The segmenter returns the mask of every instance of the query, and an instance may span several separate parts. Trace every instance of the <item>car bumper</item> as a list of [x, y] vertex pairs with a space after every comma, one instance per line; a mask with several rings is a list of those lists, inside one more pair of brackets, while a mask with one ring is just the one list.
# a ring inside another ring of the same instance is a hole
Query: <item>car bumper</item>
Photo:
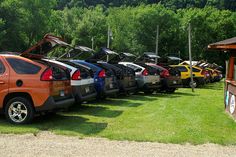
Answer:
[[95, 91], [94, 85], [84, 85], [82, 86], [72, 86], [73, 94], [74, 92], [76, 102], [79, 102], [91, 100], [95, 98], [96, 98], [97, 94], [96, 89]]
[[178, 80], [164, 79], [163, 78], [162, 83], [164, 86], [164, 87], [169, 88], [182, 88], [183, 87], [182, 82], [182, 80], [180, 79]]
[[119, 89], [117, 88], [114, 89], [104, 90], [103, 94], [104, 92], [104, 96], [105, 94], [107, 96], [112, 95], [119, 92]]
[[205, 83], [205, 78], [204, 77], [201, 77], [197, 78], [193, 78], [197, 80], [200, 85], [204, 85]]
[[161, 82], [156, 82], [155, 84], [151, 83], [145, 83], [142, 89], [142, 90], [146, 91], [147, 90], [153, 89], [153, 90], [161, 88]]
[[54, 101], [54, 99], [51, 95], [44, 103], [43, 105], [36, 107], [35, 106], [35, 110], [36, 112], [49, 111], [59, 109], [65, 109], [69, 107], [74, 104], [75, 100], [73, 97], [74, 96], [71, 96], [65, 99], [57, 101]]
[[119, 91], [119, 92], [123, 93], [121, 92], [129, 92], [136, 91], [137, 87], [136, 82], [135, 80], [131, 81], [127, 80], [121, 80], [123, 81], [118, 81]]
[[156, 76], [139, 76], [137, 77], [136, 77], [138, 88], [141, 89], [152, 88], [150, 89], [160, 88], [161, 86], [161, 84], [160, 77]]

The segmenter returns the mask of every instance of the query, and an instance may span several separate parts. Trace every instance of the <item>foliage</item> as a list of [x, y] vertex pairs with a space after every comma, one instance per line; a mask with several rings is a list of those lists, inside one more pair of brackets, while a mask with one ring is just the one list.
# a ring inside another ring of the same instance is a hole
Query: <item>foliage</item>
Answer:
[[[206, 53], [208, 44], [214, 42], [236, 36], [236, 13], [228, 10], [220, 10], [214, 7], [205, 7], [208, 6], [215, 6], [221, 9], [226, 9], [221, 5], [226, 5], [225, 1], [208, 0], [188, 1], [188, 5], [181, 1], [161, 1], [161, 3], [153, 4], [160, 1], [148, 0], [128, 1], [124, 0], [118, 1], [88, 1], [84, 0], [78, 1], [68, 0], [54, 1], [27, 0], [25, 1], [13, 0], [0, 0], [0, 51], [6, 50], [11, 51], [22, 51], [39, 40], [47, 33], [51, 33], [62, 37], [69, 43], [73, 45], [82, 45], [91, 47], [92, 43], [91, 39], [94, 39], [95, 49], [106, 46], [107, 38], [107, 30], [109, 25], [113, 35], [111, 43], [111, 48], [118, 52], [129, 52], [139, 54], [148, 51], [155, 52], [156, 35], [157, 25], [159, 25], [159, 56], [173, 55], [178, 56], [180, 52], [181, 58], [188, 59], [188, 26], [191, 22], [192, 30], [192, 51], [194, 60], [206, 59], [210, 62], [215, 62], [224, 65], [223, 60], [226, 54], [216, 53]], [[108, 6], [119, 6], [125, 4], [121, 7], [113, 7], [105, 8]], [[58, 52], [59, 55], [63, 52]]]
[[175, 9], [173, 10], [184, 8], [192, 8], [194, 7], [199, 8], [203, 8], [208, 6], [212, 6], [221, 9], [233, 10], [234, 12], [236, 9], [236, 1], [234, 0], [104, 0], [100, 1], [96, 0], [58, 0], [58, 9], [62, 9], [65, 7], [87, 7], [99, 5], [103, 5], [106, 7], [111, 7], [130, 6], [137, 6], [141, 4], [157, 4], [159, 3], [163, 5], [168, 8]]

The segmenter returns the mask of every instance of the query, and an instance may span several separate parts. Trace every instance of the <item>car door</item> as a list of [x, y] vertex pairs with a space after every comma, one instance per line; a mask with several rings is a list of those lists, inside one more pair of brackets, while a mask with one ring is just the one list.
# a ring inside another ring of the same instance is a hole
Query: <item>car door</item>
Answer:
[[189, 69], [185, 66], [177, 66], [178, 69], [181, 73], [181, 79], [186, 79], [190, 78], [190, 74]]
[[4, 99], [5, 97], [8, 93], [9, 89], [9, 84], [8, 86], [9, 80], [9, 69], [5, 63], [4, 65], [4, 61], [2, 57], [0, 55], [0, 108], [2, 108]]

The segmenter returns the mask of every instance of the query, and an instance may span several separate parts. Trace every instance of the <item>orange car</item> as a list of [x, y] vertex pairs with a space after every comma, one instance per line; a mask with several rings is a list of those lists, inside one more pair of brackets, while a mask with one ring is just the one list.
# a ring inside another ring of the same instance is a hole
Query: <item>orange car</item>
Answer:
[[42, 61], [32, 60], [19, 56], [15, 55], [4, 54], [0, 54], [0, 108], [3, 112], [9, 122], [17, 124], [29, 123], [33, 118], [36, 113], [41, 112], [45, 112], [50, 111], [56, 109], [66, 108], [75, 102], [72, 94], [72, 90], [70, 84], [70, 76], [68, 71], [63, 67], [45, 62]]

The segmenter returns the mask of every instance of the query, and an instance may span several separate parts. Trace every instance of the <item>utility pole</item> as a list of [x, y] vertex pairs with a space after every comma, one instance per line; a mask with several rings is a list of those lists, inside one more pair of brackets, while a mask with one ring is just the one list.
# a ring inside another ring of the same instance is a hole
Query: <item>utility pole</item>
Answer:
[[[180, 58], [180, 51], [178, 51], [178, 57]], [[179, 61], [180, 64], [180, 59]]]
[[107, 48], [109, 48], [110, 44], [110, 26], [108, 26], [107, 39]]
[[192, 92], [194, 92], [194, 83], [193, 79], [192, 66], [192, 59], [191, 44], [191, 24], [189, 24], [188, 35], [189, 49], [189, 54], [190, 68], [190, 72], [191, 80], [190, 85], [192, 89]]
[[94, 49], [94, 37], [91, 38], [92, 46], [93, 51]]
[[[159, 35], [159, 25], [157, 25], [156, 36], [156, 47], [155, 52], [158, 57], [158, 49]], [[155, 64], [157, 64], [157, 62], [158, 58], [155, 59]]]

